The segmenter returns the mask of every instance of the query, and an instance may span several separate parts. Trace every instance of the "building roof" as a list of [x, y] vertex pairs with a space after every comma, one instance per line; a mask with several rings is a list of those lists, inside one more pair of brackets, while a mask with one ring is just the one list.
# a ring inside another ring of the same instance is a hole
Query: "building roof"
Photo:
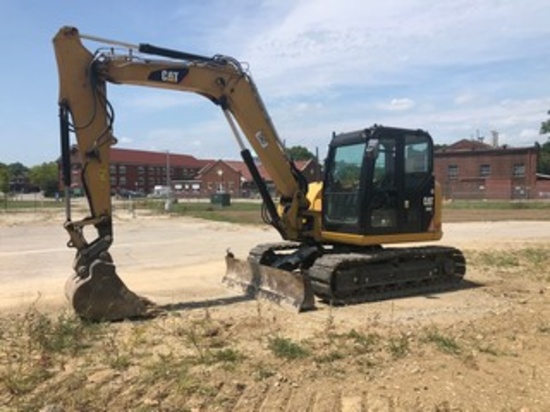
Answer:
[[[253, 181], [252, 176], [249, 170], [244, 161], [236, 161], [225, 161], [226, 164], [235, 170], [239, 172], [245, 181]], [[269, 181], [271, 179], [264, 166], [260, 164], [256, 163], [256, 166], [261, 177], [265, 180]]]
[[[234, 160], [219, 160], [215, 161], [210, 161], [199, 171], [198, 176], [202, 175], [207, 172], [213, 167], [220, 162], [224, 163], [236, 172], [241, 174], [241, 175], [244, 180], [249, 182], [253, 180], [250, 172], [244, 161]], [[272, 181], [264, 166], [260, 163], [256, 163], [256, 167], [257, 167], [261, 177], [267, 181]], [[294, 161], [294, 163], [298, 169], [298, 170], [302, 171], [315, 159], [310, 159], [308, 160]]]
[[507, 145], [496, 147], [487, 144], [476, 140], [462, 139], [450, 145], [435, 151], [434, 156], [437, 157], [466, 157], [478, 155], [478, 156], [485, 155], [498, 155], [502, 156], [514, 154], [526, 154], [538, 151], [537, 146], [523, 147], [511, 147]]
[[156, 152], [139, 150], [115, 148], [111, 148], [110, 155], [111, 162], [114, 164], [142, 164], [152, 166], [161, 166], [166, 167], [167, 163], [172, 167], [199, 168], [203, 167], [204, 161], [199, 160], [192, 156], [167, 152]]
[[[229, 160], [221, 160], [209, 161], [206, 165], [202, 167], [197, 176], [198, 178], [203, 175], [209, 171], [219, 163], [223, 163], [233, 170], [237, 173], [239, 173], [245, 181], [253, 181], [252, 177], [246, 165], [243, 161]], [[261, 176], [265, 180], [270, 180], [270, 178], [263, 166], [257, 164], [258, 170]]]
[[448, 146], [443, 150], [448, 151], [459, 151], [466, 150], [464, 151], [481, 150], [489, 150], [494, 149], [494, 147], [481, 141], [475, 140], [466, 139], [462, 139]]

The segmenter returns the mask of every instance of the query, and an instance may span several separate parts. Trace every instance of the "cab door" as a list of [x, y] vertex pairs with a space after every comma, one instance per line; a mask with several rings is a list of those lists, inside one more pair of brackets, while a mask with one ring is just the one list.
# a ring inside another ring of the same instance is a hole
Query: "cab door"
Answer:
[[[363, 184], [364, 166], [365, 138], [358, 135], [347, 139], [333, 139], [333, 143], [329, 151], [329, 155], [326, 163], [325, 178], [323, 190], [323, 226], [324, 230], [342, 233], [362, 233], [361, 223], [362, 207], [365, 189]], [[334, 144], [335, 140], [339, 143]]]
[[381, 134], [369, 140], [368, 144], [371, 148], [369, 154], [365, 160], [367, 172], [365, 178], [366, 195], [363, 220], [364, 234], [386, 234], [399, 233], [402, 219], [402, 191], [403, 183], [400, 158], [401, 150], [400, 141], [394, 136]]
[[410, 233], [427, 231], [435, 212], [435, 179], [433, 175], [433, 150], [431, 137], [426, 134], [406, 134], [403, 141], [404, 147], [404, 184], [403, 191], [404, 195], [403, 204], [403, 232], [408, 232]]
[[365, 181], [366, 189], [365, 205], [366, 215], [364, 219], [365, 234], [385, 234], [416, 233], [425, 232], [428, 228], [434, 213], [434, 190], [435, 180], [433, 176], [433, 150], [431, 137], [425, 132], [391, 128], [383, 128], [366, 145], [377, 146], [373, 159], [365, 158], [367, 174]]

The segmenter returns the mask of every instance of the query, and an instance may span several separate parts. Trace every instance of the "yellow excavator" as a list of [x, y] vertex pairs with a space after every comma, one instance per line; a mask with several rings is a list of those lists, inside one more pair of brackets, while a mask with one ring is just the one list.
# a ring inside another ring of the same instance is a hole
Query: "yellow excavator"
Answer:
[[[289, 158], [250, 75], [236, 59], [222, 55], [208, 57], [146, 44], [132, 44], [81, 34], [75, 27], [63, 27], [53, 39], [60, 82], [59, 108], [62, 163], [67, 218], [64, 226], [70, 237], [68, 245], [77, 249], [73, 274], [67, 282], [66, 294], [77, 314], [89, 320], [115, 320], [147, 316], [156, 312], [156, 304], [129, 290], [117, 274], [109, 249], [113, 242], [113, 230], [110, 176], [110, 147], [116, 143], [113, 133], [114, 111], [107, 97], [107, 83], [124, 84], [192, 92], [205, 97], [221, 108], [262, 197], [264, 219], [278, 231], [284, 242], [259, 245], [251, 250], [247, 259], [241, 260], [227, 252], [225, 282], [240, 287], [248, 293], [291, 305], [299, 310], [312, 309], [316, 298], [331, 304], [346, 304], [435, 290], [457, 284], [465, 274], [466, 266], [463, 254], [455, 248], [435, 245], [386, 247], [391, 244], [435, 241], [442, 237], [441, 212], [442, 196], [433, 174], [433, 141], [426, 131], [376, 125], [352, 132], [333, 134], [324, 168], [324, 181], [309, 184]], [[81, 179], [91, 214], [80, 220], [72, 221], [69, 190], [71, 184], [70, 133], [75, 135], [82, 163]], [[273, 181], [279, 194], [277, 202], [273, 201], [244, 141], [250, 145]], [[98, 236], [90, 242], [84, 237], [84, 228], [95, 227]], [[100, 43], [101, 47], [92, 53], [83, 45], [82, 40]]]

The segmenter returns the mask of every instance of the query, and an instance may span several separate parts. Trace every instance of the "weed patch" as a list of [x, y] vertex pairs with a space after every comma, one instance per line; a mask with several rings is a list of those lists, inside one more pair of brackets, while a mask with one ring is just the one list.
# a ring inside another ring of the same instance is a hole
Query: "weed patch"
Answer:
[[389, 338], [388, 342], [387, 349], [394, 359], [404, 358], [410, 351], [409, 339], [405, 334], [401, 334], [398, 336], [393, 336]]
[[355, 352], [361, 354], [366, 353], [372, 351], [379, 340], [379, 336], [373, 333], [365, 334], [357, 332], [354, 328], [347, 334], [347, 338], [352, 340], [354, 343]]
[[498, 250], [480, 251], [472, 251], [466, 252], [470, 265], [503, 270], [507, 273], [515, 274], [519, 274], [541, 281], [550, 281], [550, 275], [546, 269], [550, 263], [550, 248], [538, 247], [528, 247], [519, 249], [502, 251]]
[[287, 338], [276, 337], [269, 340], [268, 347], [272, 352], [275, 356], [291, 360], [303, 358], [310, 356], [310, 351], [303, 346]]
[[440, 351], [449, 354], [456, 355], [461, 352], [461, 348], [453, 337], [443, 335], [442, 333], [436, 330], [432, 329], [428, 330], [424, 339], [427, 342], [433, 343]]

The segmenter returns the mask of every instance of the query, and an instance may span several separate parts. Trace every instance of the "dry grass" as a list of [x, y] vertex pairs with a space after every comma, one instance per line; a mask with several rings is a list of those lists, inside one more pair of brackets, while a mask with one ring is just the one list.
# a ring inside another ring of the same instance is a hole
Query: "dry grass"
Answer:
[[[535, 351], [535, 359], [546, 359], [546, 348], [550, 341], [550, 326], [544, 311], [509, 313], [488, 316], [486, 320], [456, 322], [450, 325], [435, 324], [428, 326], [400, 323], [394, 319], [384, 324], [366, 318], [363, 327], [351, 327], [338, 323], [331, 308], [306, 337], [299, 338], [288, 333], [283, 319], [276, 318], [260, 304], [249, 316], [236, 318], [229, 316], [225, 308], [192, 310], [172, 313], [152, 321], [105, 324], [86, 324], [69, 313], [42, 313], [32, 307], [24, 314], [0, 318], [0, 404], [13, 411], [35, 411], [47, 406], [59, 406], [63, 411], [138, 410], [231, 410], [246, 389], [273, 387], [280, 385], [319, 385], [329, 379], [347, 383], [372, 382], [369, 390], [380, 390], [378, 382], [385, 382], [385, 377], [392, 376], [422, 388], [435, 386], [433, 377], [453, 367], [454, 374], [478, 376], [487, 369], [488, 380], [500, 375], [499, 365], [512, 372], [526, 362], [521, 358]], [[546, 268], [550, 262], [550, 249], [530, 247], [515, 250], [470, 252], [468, 258], [474, 270], [493, 270], [502, 281], [521, 276], [547, 285], [550, 281]], [[544, 371], [535, 368], [531, 373], [533, 385], [543, 381]], [[522, 368], [517, 382], [510, 383], [510, 388], [516, 387], [526, 373]], [[518, 309], [525, 308], [524, 303], [518, 302]]]

